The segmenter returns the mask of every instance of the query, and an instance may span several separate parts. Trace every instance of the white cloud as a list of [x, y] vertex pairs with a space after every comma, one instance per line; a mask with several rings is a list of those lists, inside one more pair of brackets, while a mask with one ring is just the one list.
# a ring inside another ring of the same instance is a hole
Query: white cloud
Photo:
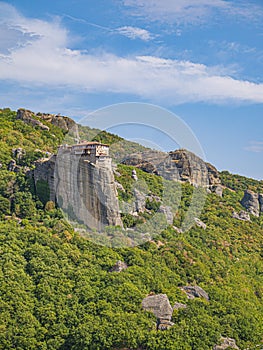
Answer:
[[122, 26], [124, 27], [117, 28], [116, 31], [120, 34], [125, 36], [131, 39], [140, 39], [144, 41], [149, 41], [153, 39], [153, 35], [148, 31], [144, 29], [136, 27], [128, 26]]
[[[69, 35], [66, 29], [62, 27], [58, 19], [51, 22], [25, 18], [18, 14], [13, 7], [4, 5], [5, 9], [9, 11], [9, 17], [1, 15], [7, 31], [16, 22], [16, 29], [24, 33], [30, 34], [23, 46], [15, 46], [4, 56], [0, 56], [0, 79], [33, 86], [37, 88], [46, 87], [61, 87], [73, 90], [104, 93], [108, 92], [120, 94], [131, 94], [151, 101], [162, 102], [172, 105], [185, 102], [197, 102], [202, 101], [214, 103], [223, 103], [232, 101], [255, 103], [263, 103], [263, 84], [258, 84], [247, 81], [237, 80], [229, 76], [219, 67], [210, 67], [200, 64], [179, 60], [169, 60], [150, 56], [128, 57], [121, 57], [105, 53], [96, 54], [69, 49]], [[2, 2], [0, 3], [0, 13], [4, 14]]]
[[232, 2], [225, 0], [122, 0], [122, 3], [126, 6], [130, 7], [135, 15], [147, 16], [148, 19], [156, 21], [166, 21], [179, 24], [186, 23], [198, 23], [210, 18], [213, 11], [223, 12], [232, 16], [237, 14], [239, 18], [247, 18], [250, 20], [260, 17], [260, 12], [262, 15], [262, 7], [236, 0]]
[[255, 153], [262, 153], [263, 151], [263, 142], [261, 141], [251, 141], [248, 146], [244, 148], [247, 151]]

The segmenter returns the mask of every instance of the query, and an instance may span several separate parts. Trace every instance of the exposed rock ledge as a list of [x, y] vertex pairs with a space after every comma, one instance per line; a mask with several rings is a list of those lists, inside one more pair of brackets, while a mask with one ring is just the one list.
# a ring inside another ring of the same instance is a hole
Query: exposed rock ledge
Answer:
[[149, 173], [152, 173], [161, 176], [166, 179], [175, 181], [188, 182], [195, 186], [208, 188], [213, 192], [221, 196], [222, 194], [222, 188], [219, 173], [215, 167], [208, 163], [206, 163], [200, 158], [191, 152], [184, 150], [178, 150], [167, 153], [152, 150], [140, 153], [132, 154], [123, 161], [124, 164], [133, 166], [141, 169]]

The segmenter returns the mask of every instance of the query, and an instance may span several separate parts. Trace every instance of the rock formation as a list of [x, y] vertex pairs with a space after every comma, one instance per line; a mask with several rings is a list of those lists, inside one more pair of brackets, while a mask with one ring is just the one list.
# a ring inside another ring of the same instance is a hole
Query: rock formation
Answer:
[[110, 270], [110, 272], [118, 272], [118, 273], [122, 271], [127, 269], [128, 267], [126, 263], [119, 260]]
[[50, 123], [58, 127], [67, 132], [69, 132], [69, 131], [76, 134], [77, 136], [78, 132], [78, 128], [77, 125], [74, 120], [68, 117], [64, 116], [57, 115], [51, 114], [41, 113], [37, 113], [36, 116], [41, 119]]
[[36, 126], [43, 130], [49, 130], [49, 127], [45, 125], [35, 118], [36, 117], [34, 113], [28, 110], [23, 109], [19, 109], [17, 112], [17, 119], [21, 120], [27, 124], [30, 124], [35, 127]]
[[100, 161], [96, 164], [89, 162], [83, 156], [79, 157], [66, 152], [63, 152], [46, 159], [36, 162], [36, 166], [33, 173], [34, 181], [37, 189], [39, 183], [47, 183], [49, 190], [49, 199], [57, 203], [67, 214], [71, 220], [87, 225], [89, 228], [101, 231], [107, 225], [117, 226], [118, 225], [122, 226], [122, 222], [120, 217], [116, 186], [110, 160]]
[[159, 294], [157, 295], [151, 295], [146, 297], [142, 302], [142, 306], [145, 311], [147, 311], [151, 312], [156, 316], [157, 320], [157, 330], [166, 330], [173, 326], [174, 325], [171, 321], [172, 316], [173, 312], [173, 308], [171, 306], [168, 298], [166, 294]]
[[243, 221], [249, 221], [251, 220], [250, 217], [249, 213], [243, 210], [242, 210], [238, 213], [234, 211], [232, 215], [233, 218]]
[[179, 150], [167, 153], [151, 150], [153, 151], [146, 151], [141, 153], [133, 154], [126, 158], [123, 162], [124, 164], [133, 166], [141, 169], [149, 173], [152, 173], [161, 176], [166, 179], [175, 181], [188, 182], [195, 186], [210, 188], [212, 192], [222, 195], [222, 188], [219, 173], [216, 168], [209, 164], [204, 162], [203, 160], [191, 152], [184, 150]]
[[260, 211], [262, 214], [263, 210], [263, 194], [259, 194], [259, 198], [258, 196], [259, 199]]
[[205, 230], [206, 230], [207, 226], [206, 224], [199, 219], [198, 218], [194, 218], [195, 224], [199, 227]]
[[209, 296], [201, 287], [197, 286], [185, 286], [180, 289], [183, 291], [187, 294], [188, 299], [203, 298], [209, 301]]
[[78, 126], [75, 122], [75, 121], [68, 117], [64, 116], [57, 115], [51, 114], [39, 113], [35, 114], [35, 113], [29, 110], [22, 109], [18, 109], [17, 114], [17, 119], [19, 119], [25, 122], [25, 123], [40, 127], [43, 130], [49, 130], [49, 127], [45, 125], [40, 121], [37, 119], [42, 119], [42, 120], [52, 124], [60, 128], [66, 132], [68, 132], [76, 138], [78, 139], [79, 138], [78, 131]]
[[174, 215], [171, 207], [169, 206], [165, 206], [161, 205], [158, 211], [159, 212], [165, 215], [166, 219], [168, 224], [171, 225], [173, 224]]
[[134, 188], [134, 190], [135, 206], [134, 211], [138, 212], [143, 212], [145, 211], [146, 199], [146, 194], [143, 193], [138, 190], [139, 189]]
[[180, 303], [176, 302], [173, 308], [175, 310], [186, 309], [187, 307], [187, 305], [185, 304]]
[[13, 157], [17, 159], [18, 161], [22, 159], [22, 157], [26, 154], [25, 150], [22, 149], [24, 148], [19, 148], [21, 147], [14, 149], [12, 151]]
[[244, 196], [241, 201], [242, 206], [247, 209], [248, 212], [254, 216], [259, 217], [260, 212], [262, 212], [263, 210], [263, 208], [261, 204], [262, 202], [262, 195], [259, 194], [249, 190], [247, 190], [244, 192]]
[[219, 345], [215, 345], [213, 348], [213, 350], [225, 350], [229, 348], [239, 350], [239, 349], [236, 344], [236, 341], [233, 339], [225, 337], [222, 337], [221, 340], [221, 344]]
[[13, 159], [12, 158], [7, 167], [8, 171], [16, 172], [20, 172], [19, 171], [21, 167], [18, 165], [17, 165], [15, 160]]

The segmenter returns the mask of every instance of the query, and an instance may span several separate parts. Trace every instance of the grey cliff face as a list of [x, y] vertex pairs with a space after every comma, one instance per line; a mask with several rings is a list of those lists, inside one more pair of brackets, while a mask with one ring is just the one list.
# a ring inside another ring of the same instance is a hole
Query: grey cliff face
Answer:
[[133, 166], [141, 169], [149, 173], [152, 173], [161, 176], [165, 179], [175, 181], [188, 182], [195, 186], [209, 188], [218, 195], [222, 196], [222, 188], [219, 173], [216, 168], [209, 164], [204, 162], [201, 158], [190, 152], [185, 150], [179, 150], [167, 153], [156, 151], [148, 151], [131, 155], [123, 161], [124, 164]]
[[260, 211], [262, 214], [263, 210], [263, 194], [259, 194], [258, 198], [259, 198]]
[[48, 184], [50, 191], [50, 200], [57, 202], [60, 207], [67, 213], [71, 219], [84, 224], [90, 228], [100, 231], [107, 225], [117, 226], [118, 225], [122, 226], [122, 222], [120, 217], [116, 186], [110, 160], [96, 164], [86, 161], [84, 157], [75, 157], [69, 154], [61, 154], [58, 156], [53, 156], [49, 159], [37, 162], [33, 175], [36, 186], [39, 181], [44, 181]]
[[248, 212], [254, 216], [259, 217], [260, 211], [260, 202], [262, 200], [258, 194], [253, 192], [249, 190], [248, 190], [246, 191], [245, 191], [243, 199], [241, 201], [242, 206], [247, 209]]

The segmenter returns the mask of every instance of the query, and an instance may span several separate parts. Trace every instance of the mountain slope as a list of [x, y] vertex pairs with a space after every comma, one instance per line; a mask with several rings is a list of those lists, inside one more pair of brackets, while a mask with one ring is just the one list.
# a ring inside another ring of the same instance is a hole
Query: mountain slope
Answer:
[[[50, 130], [44, 130], [15, 119], [17, 113], [4, 109], [1, 114], [1, 143], [2, 147], [0, 177], [0, 236], [1, 262], [0, 277], [1, 281], [0, 296], [0, 349], [42, 349], [67, 350], [97, 349], [208, 350], [220, 343], [220, 336], [234, 338], [240, 349], [258, 349], [262, 343], [263, 325], [262, 241], [263, 229], [262, 217], [251, 217], [251, 221], [243, 221], [233, 218], [233, 211], [239, 212], [244, 209], [240, 203], [245, 189], [252, 189], [260, 193], [263, 183], [224, 173], [220, 177], [225, 187], [222, 198], [212, 193], [208, 194], [206, 203], [200, 219], [206, 224], [206, 230], [195, 225], [187, 232], [178, 232], [172, 225], [180, 225], [188, 209], [193, 190], [192, 186], [186, 183], [182, 185], [182, 197], [174, 223], [149, 242], [134, 248], [110, 248], [98, 245], [78, 235], [63, 218], [61, 212], [50, 202], [42, 203], [34, 191], [32, 184], [26, 174], [29, 168], [33, 168], [33, 161], [43, 156], [43, 152], [54, 152], [64, 136], [64, 131], [46, 121], [42, 121]], [[153, 294], [166, 293], [172, 306], [177, 302], [188, 306], [184, 309], [174, 310], [172, 320], [175, 325], [169, 331], [156, 332], [156, 319], [153, 313], [142, 311], [142, 300], [149, 294]], [[120, 196], [132, 196], [129, 187], [132, 183], [131, 168], [121, 165], [118, 169], [120, 175], [116, 178], [126, 190], [118, 192]], [[161, 186], [159, 176], [138, 171], [138, 177], [146, 181], [152, 194], [160, 196]], [[188, 299], [181, 286], [201, 286], [209, 294], [209, 301], [202, 298]], [[22, 148], [27, 152], [15, 159], [19, 167], [7, 171], [14, 148]], [[124, 261], [129, 267], [121, 272], [109, 272], [118, 260]], [[109, 139], [116, 136], [104, 134]]]

